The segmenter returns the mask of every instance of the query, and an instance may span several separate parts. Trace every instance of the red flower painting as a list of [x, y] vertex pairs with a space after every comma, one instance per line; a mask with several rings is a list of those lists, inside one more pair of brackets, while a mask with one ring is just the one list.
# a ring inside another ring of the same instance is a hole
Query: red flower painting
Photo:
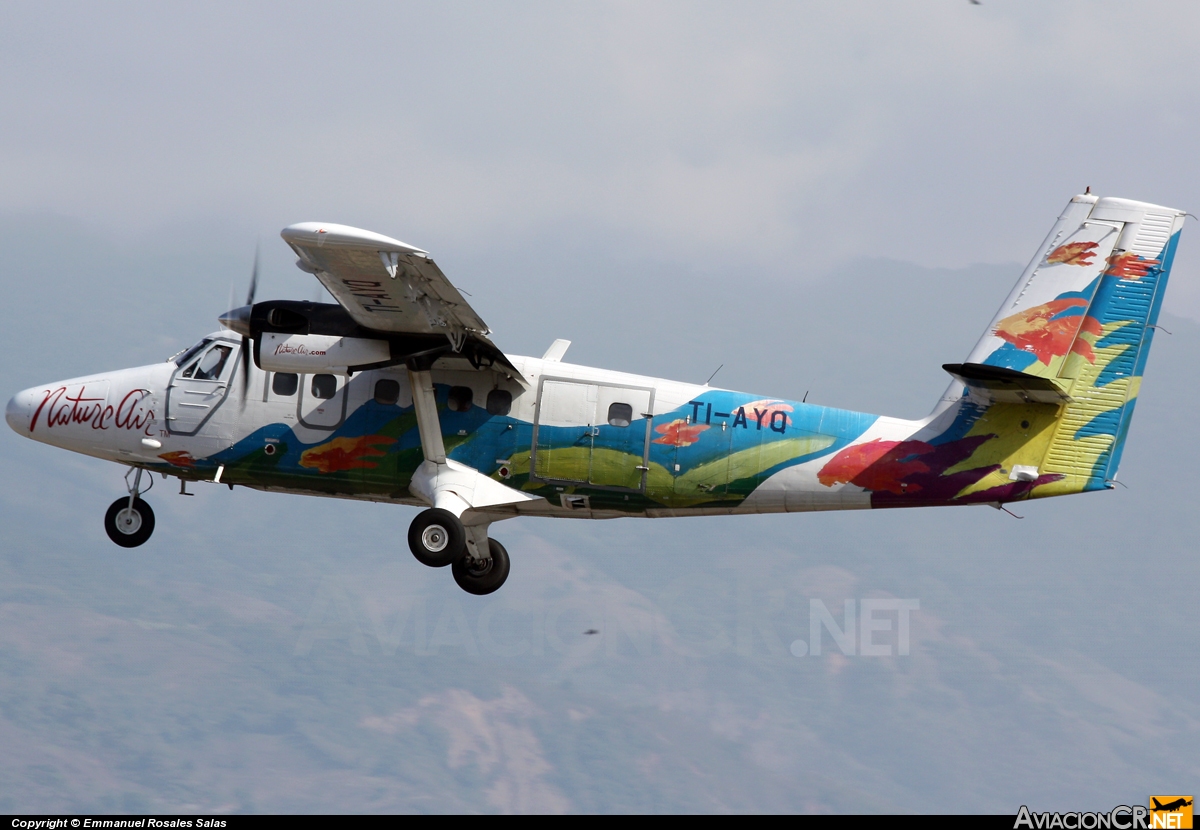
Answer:
[[676, 419], [669, 423], [655, 427], [655, 432], [659, 433], [660, 437], [653, 440], [652, 443], [681, 447], [692, 445], [698, 441], [701, 433], [709, 428], [709, 425], [699, 424], [689, 424], [683, 419]]
[[316, 469], [322, 474], [361, 468], [374, 468], [378, 465], [371, 459], [384, 456], [387, 452], [377, 447], [391, 445], [396, 439], [390, 437], [377, 435], [368, 435], [354, 438], [346, 437], [335, 438], [329, 442], [307, 450], [301, 455], [300, 466]]
[[1086, 266], [1093, 264], [1095, 254], [1093, 250], [1099, 247], [1097, 242], [1086, 241], [1066, 243], [1059, 246], [1049, 253], [1046, 258], [1047, 263], [1052, 264], [1056, 263], [1069, 265]]
[[829, 487], [839, 483], [848, 483], [876, 492], [885, 491], [900, 495], [914, 494], [921, 489], [919, 484], [905, 484], [903, 480], [914, 474], [930, 472], [930, 467], [919, 457], [934, 451], [934, 446], [921, 441], [905, 441], [901, 442], [876, 439], [871, 441], [847, 447], [834, 456], [818, 473], [820, 483]]
[[1098, 336], [1102, 333], [1101, 324], [1095, 318], [1085, 315], [1063, 313], [1075, 308], [1085, 309], [1089, 302], [1081, 298], [1056, 299], [1024, 310], [999, 321], [994, 330], [995, 335], [1021, 349], [1034, 354], [1040, 362], [1048, 365], [1055, 356], [1061, 356], [1072, 350], [1093, 363], [1095, 357], [1090, 343], [1076, 336], [1081, 330]]
[[1111, 255], [1108, 260], [1108, 266], [1105, 273], [1124, 279], [1137, 280], [1147, 275], [1151, 269], [1159, 264], [1159, 260], [1151, 259], [1145, 259], [1132, 252]]

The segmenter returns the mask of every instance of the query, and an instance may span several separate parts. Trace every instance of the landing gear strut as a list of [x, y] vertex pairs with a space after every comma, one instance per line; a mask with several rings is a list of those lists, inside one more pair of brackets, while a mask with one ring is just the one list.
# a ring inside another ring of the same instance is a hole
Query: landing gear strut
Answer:
[[408, 542], [415, 557], [425, 565], [441, 568], [450, 564], [455, 581], [463, 590], [476, 595], [490, 594], [500, 588], [509, 574], [510, 566], [507, 550], [487, 535], [487, 528], [493, 519], [483, 508], [534, 500], [533, 496], [506, 487], [466, 465], [447, 459], [438, 412], [435, 389], [430, 369], [433, 357], [408, 361], [409, 380], [424, 460], [409, 483], [409, 491], [431, 507], [418, 514], [409, 529]]
[[126, 479], [130, 496], [117, 499], [107, 510], [104, 521], [106, 533], [113, 542], [120, 546], [128, 548], [136, 547], [146, 542], [152, 534], [155, 526], [154, 513], [148, 504], [139, 497], [143, 469], [136, 468], [133, 484], [128, 486], [128, 473]]

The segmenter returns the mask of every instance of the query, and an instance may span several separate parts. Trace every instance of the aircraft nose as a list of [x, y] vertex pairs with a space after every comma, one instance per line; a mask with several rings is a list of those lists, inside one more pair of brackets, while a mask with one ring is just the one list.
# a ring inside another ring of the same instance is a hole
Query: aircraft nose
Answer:
[[6, 420], [11, 429], [22, 435], [29, 435], [29, 428], [34, 392], [33, 388], [18, 393], [9, 400], [6, 407]]

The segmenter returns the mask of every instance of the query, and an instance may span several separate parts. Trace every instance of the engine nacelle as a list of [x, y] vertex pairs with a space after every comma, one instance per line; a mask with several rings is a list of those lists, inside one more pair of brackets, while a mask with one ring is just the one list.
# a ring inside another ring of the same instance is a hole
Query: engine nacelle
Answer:
[[346, 375], [361, 368], [392, 362], [391, 348], [388, 341], [331, 335], [262, 332], [256, 345], [256, 361], [262, 370], [303, 374], [325, 373]]

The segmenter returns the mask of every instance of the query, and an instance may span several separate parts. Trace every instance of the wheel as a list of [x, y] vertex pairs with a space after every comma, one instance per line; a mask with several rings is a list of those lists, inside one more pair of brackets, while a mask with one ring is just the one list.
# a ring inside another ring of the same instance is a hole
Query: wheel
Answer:
[[466, 551], [466, 539], [464, 529], [460, 520], [447, 510], [436, 508], [431, 508], [422, 512], [413, 520], [408, 532], [408, 541], [414, 557], [423, 564], [432, 567], [443, 567], [451, 564], [462, 558]]
[[464, 557], [452, 565], [452, 571], [455, 581], [463, 590], [476, 595], [487, 595], [499, 589], [507, 579], [510, 569], [510, 559], [506, 550], [498, 541], [489, 538], [490, 559], [481, 561], [470, 557]]
[[110, 539], [119, 546], [130, 548], [140, 546], [148, 540], [153, 532], [155, 525], [154, 513], [148, 504], [140, 498], [134, 498], [132, 510], [128, 496], [118, 499], [107, 509], [104, 522], [106, 532]]

